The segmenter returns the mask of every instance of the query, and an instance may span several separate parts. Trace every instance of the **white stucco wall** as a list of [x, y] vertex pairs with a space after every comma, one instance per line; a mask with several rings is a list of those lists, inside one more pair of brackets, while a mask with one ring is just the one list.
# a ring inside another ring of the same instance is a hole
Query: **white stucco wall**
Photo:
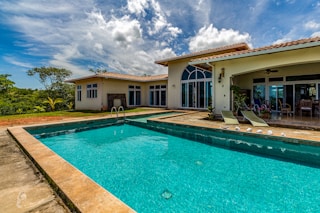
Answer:
[[181, 77], [184, 70], [188, 65], [189, 60], [180, 60], [182, 61], [175, 62], [171, 62], [168, 67], [168, 108], [173, 109], [180, 108], [181, 106]]
[[[75, 109], [78, 110], [101, 110], [102, 104], [102, 98], [103, 89], [102, 91], [103, 86], [102, 81], [101, 79], [95, 78], [96, 79], [91, 79], [77, 82], [77, 84], [75, 85], [81, 85], [81, 89], [82, 93], [81, 101], [77, 101], [77, 88], [76, 86], [75, 94]], [[87, 85], [90, 84], [94, 84], [97, 83], [98, 87], [98, 91], [97, 98], [87, 98]]]

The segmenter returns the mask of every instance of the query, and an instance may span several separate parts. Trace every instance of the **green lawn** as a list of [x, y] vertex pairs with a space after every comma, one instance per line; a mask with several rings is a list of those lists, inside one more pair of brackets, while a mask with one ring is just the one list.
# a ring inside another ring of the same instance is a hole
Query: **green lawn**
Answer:
[[[21, 120], [30, 119], [34, 119], [32, 118], [39, 119], [49, 117], [58, 117], [56, 118], [63, 117], [80, 117], [95, 116], [100, 117], [110, 114], [111, 112], [82, 111], [56, 111], [54, 112], [32, 113], [28, 114], [24, 114], [10, 115], [0, 116], [0, 122], [3, 121], [13, 121], [21, 119]], [[130, 109], [124, 111], [126, 112], [124, 113], [149, 111], [153, 109], [143, 108], [133, 108], [135, 109]], [[122, 113], [123, 112], [119, 113], [122, 114]]]

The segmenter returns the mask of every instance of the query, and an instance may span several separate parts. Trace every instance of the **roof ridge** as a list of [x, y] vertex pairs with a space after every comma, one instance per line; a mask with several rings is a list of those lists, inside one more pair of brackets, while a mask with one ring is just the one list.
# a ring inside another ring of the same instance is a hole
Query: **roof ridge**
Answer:
[[270, 45], [263, 46], [261, 47], [254, 48], [251, 50], [257, 49], [261, 49], [268, 48], [272, 47], [277, 48], [290, 45], [290, 46], [297, 45], [305, 43], [316, 42], [316, 41], [320, 41], [320, 37], [318, 36], [316, 37], [304, 38], [296, 40], [287, 41], [285, 42], [277, 43]]

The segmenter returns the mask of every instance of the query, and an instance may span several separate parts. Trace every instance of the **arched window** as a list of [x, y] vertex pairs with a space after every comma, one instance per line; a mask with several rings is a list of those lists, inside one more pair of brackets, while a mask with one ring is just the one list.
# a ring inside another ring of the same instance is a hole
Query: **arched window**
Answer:
[[183, 72], [181, 77], [182, 99], [181, 107], [185, 108], [207, 108], [211, 104], [212, 96], [212, 74], [211, 72], [194, 66], [188, 65]]

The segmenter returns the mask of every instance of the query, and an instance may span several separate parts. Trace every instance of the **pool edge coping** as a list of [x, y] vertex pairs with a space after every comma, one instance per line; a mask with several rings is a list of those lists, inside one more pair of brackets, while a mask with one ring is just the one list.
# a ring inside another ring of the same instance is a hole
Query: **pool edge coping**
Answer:
[[79, 170], [66, 161], [43, 144], [26, 131], [21, 125], [17, 127], [8, 127], [7, 130], [16, 141], [20, 147], [29, 158], [44, 175], [51, 186], [59, 196], [63, 199], [65, 203], [71, 210], [84, 213], [89, 212], [137, 212], [131, 208], [111, 193], [99, 185]]

